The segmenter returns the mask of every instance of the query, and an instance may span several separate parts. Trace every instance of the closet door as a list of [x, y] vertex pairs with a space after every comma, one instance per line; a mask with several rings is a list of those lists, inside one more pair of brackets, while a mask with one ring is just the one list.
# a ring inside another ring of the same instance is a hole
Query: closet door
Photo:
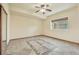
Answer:
[[5, 10], [1, 4], [0, 5], [0, 54], [5, 54], [5, 53], [7, 46], [7, 14]]
[[7, 14], [4, 8], [2, 7], [1, 11], [2, 9], [1, 14], [2, 27], [2, 41], [1, 39], [2, 43], [2, 45], [1, 43], [2, 47], [2, 52], [1, 50], [2, 54], [5, 54], [7, 46]]
[[2, 29], [1, 24], [1, 4], [0, 6], [0, 56], [1, 54], [1, 39], [2, 41], [1, 34], [2, 36], [1, 31], [1, 27]]

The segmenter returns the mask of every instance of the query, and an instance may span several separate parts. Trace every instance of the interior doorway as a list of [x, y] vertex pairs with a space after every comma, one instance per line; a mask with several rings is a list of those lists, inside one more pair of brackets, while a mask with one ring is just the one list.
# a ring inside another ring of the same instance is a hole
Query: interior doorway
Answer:
[[7, 14], [5, 10], [1, 4], [0, 5], [0, 56], [2, 53], [3, 55], [7, 47]]

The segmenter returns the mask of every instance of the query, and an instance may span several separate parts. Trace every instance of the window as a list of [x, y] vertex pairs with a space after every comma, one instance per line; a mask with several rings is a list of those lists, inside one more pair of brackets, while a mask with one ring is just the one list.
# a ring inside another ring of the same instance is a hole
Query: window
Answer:
[[62, 18], [50, 21], [52, 22], [52, 28], [55, 29], [67, 29], [68, 27], [68, 17], [63, 17], [65, 18]]

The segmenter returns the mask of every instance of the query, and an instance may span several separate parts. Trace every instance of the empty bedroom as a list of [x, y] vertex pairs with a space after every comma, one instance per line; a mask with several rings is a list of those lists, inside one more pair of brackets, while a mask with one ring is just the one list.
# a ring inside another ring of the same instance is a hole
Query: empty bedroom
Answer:
[[[0, 48], [1, 46], [0, 50], [2, 55], [79, 55], [79, 4], [77, 3], [7, 3], [9, 4], [5, 3], [1, 3], [0, 6], [0, 23], [1, 21], [0, 28], [0, 32], [2, 28], [2, 33], [0, 37]], [[2, 35], [2, 39], [1, 37]]]

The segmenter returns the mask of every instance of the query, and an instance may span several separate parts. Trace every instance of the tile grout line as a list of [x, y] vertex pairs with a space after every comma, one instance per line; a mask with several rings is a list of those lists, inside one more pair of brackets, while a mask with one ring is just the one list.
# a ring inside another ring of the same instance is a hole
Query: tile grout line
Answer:
[[[43, 47], [47, 48], [48, 50], [48, 48], [44, 46], [37, 41], [35, 41]], [[50, 50], [47, 51], [41, 54], [44, 54], [50, 52]]]
[[37, 54], [37, 50], [33, 47], [33, 45], [28, 42], [27, 43], [38, 56], [39, 54], [38, 52]]

